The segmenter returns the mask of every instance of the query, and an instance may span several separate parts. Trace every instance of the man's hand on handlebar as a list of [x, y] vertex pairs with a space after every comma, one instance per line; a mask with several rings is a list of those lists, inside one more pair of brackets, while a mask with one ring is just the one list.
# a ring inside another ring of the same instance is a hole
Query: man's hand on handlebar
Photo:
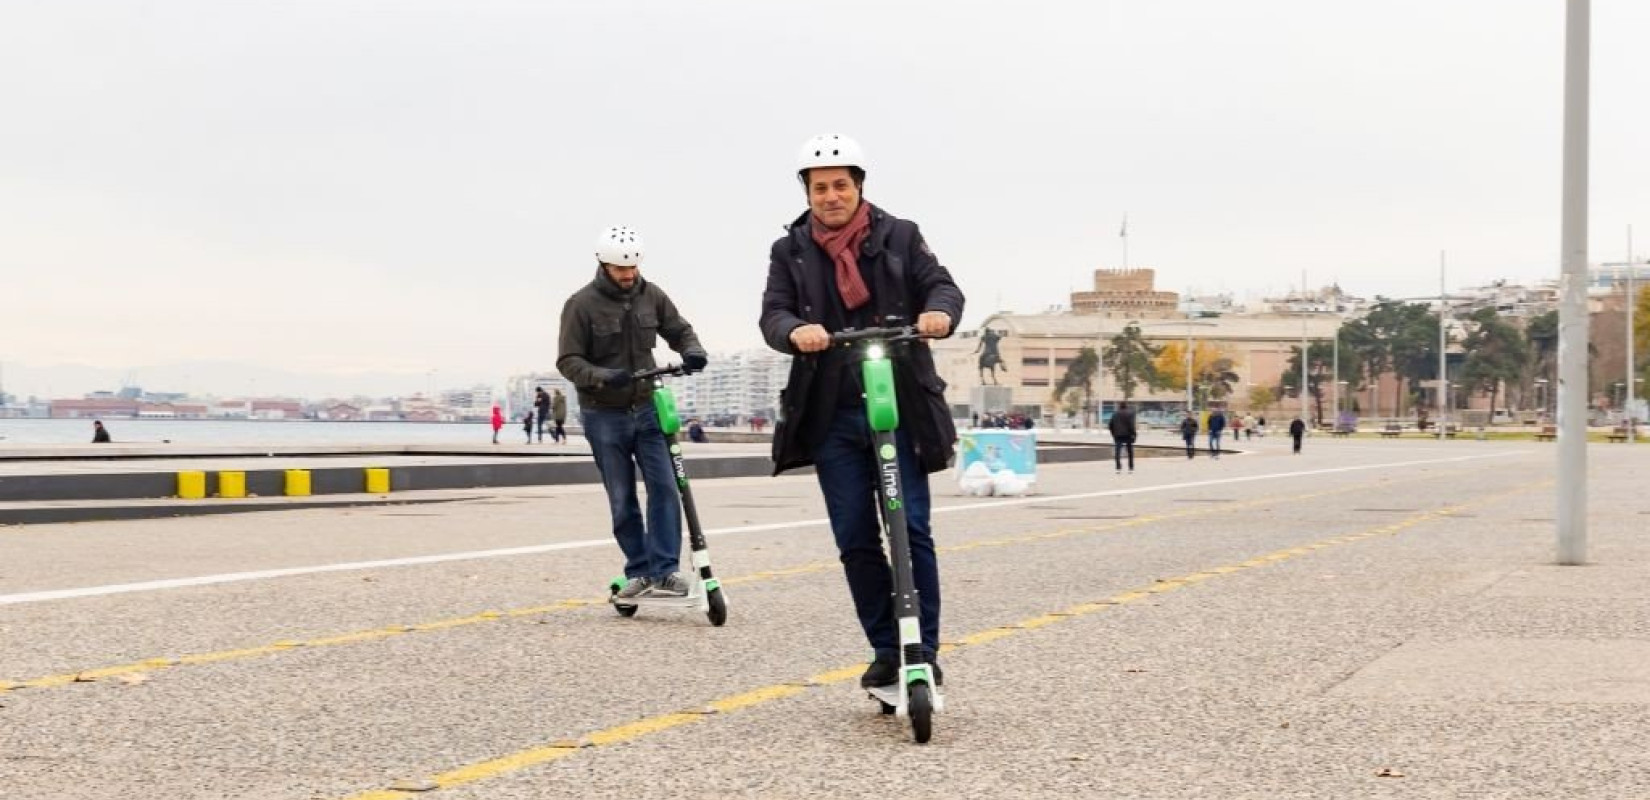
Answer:
[[945, 337], [951, 333], [952, 320], [948, 313], [937, 311], [929, 311], [921, 314], [918, 318], [916, 327], [919, 334], [925, 337], [938, 338]]
[[823, 351], [829, 348], [831, 344], [831, 336], [823, 326], [818, 324], [804, 324], [792, 330], [789, 337], [792, 344], [800, 353], [814, 353]]

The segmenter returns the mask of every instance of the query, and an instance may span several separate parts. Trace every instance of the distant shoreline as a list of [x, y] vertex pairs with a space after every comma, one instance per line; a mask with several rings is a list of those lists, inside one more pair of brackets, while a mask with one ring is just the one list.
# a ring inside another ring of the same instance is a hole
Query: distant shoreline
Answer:
[[285, 418], [271, 419], [236, 417], [144, 417], [122, 416], [86, 416], [82, 417], [18, 417], [0, 418], [0, 420], [20, 422], [33, 421], [52, 421], [63, 422], [105, 420], [125, 422], [210, 423], [271, 423], [396, 424], [441, 425], [486, 424], [490, 420], [483, 418], [451, 421], [443, 420], [408, 420], [386, 419], [364, 420], [333, 420], [302, 418], [289, 419]]

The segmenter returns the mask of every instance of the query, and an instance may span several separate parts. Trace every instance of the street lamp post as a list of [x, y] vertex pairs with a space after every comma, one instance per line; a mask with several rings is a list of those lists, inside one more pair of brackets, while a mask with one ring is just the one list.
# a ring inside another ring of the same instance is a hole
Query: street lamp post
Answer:
[[1439, 339], [1438, 368], [1438, 438], [1441, 443], [1446, 435], [1447, 394], [1448, 390], [1446, 357], [1447, 339], [1448, 302], [1445, 276], [1446, 264], [1446, 251], [1440, 251]]
[[[1650, 259], [1635, 265], [1633, 254], [1632, 225], [1627, 227], [1627, 257], [1624, 263], [1616, 264], [1607, 264], [1603, 266], [1617, 266], [1625, 270], [1625, 304], [1626, 330], [1625, 334], [1626, 362], [1625, 368], [1626, 379], [1624, 409], [1628, 409], [1630, 419], [1636, 393], [1635, 383], [1642, 382], [1635, 379], [1636, 369], [1634, 322], [1636, 309], [1635, 282], [1635, 267], [1641, 264], [1650, 263]], [[1627, 432], [1628, 442], [1632, 443], [1635, 438], [1634, 426], [1629, 423]]]
[[1590, 0], [1567, 0], [1566, 9], [1562, 160], [1561, 267], [1562, 292], [1560, 301], [1557, 466], [1556, 561], [1562, 565], [1578, 565], [1587, 562], [1588, 539], [1587, 516], [1587, 447], [1588, 319], [1586, 300], [1587, 258], [1590, 62]]
[[1332, 377], [1333, 382], [1332, 390], [1334, 407], [1332, 425], [1339, 426], [1341, 417], [1341, 385], [1347, 382], [1339, 380], [1339, 369], [1338, 350], [1341, 326], [1338, 318], [1333, 340]]
[[1191, 414], [1193, 410], [1193, 391], [1192, 387], [1193, 375], [1193, 361], [1192, 338], [1190, 318], [1188, 316], [1186, 327], [1186, 405], [1187, 413]]
[[1313, 427], [1310, 411], [1307, 405], [1307, 397], [1309, 385], [1308, 376], [1308, 366], [1309, 362], [1307, 330], [1307, 312], [1305, 308], [1308, 296], [1307, 291], [1306, 271], [1303, 269], [1301, 286], [1302, 310], [1301, 353], [1300, 374], [1300, 390], [1298, 394], [1301, 401], [1301, 417], [1308, 431]]

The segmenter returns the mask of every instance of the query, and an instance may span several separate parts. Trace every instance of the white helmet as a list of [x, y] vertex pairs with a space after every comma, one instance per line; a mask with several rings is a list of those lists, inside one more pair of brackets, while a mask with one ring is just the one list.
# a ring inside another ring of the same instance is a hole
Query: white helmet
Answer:
[[596, 242], [595, 256], [600, 263], [618, 266], [631, 267], [639, 266], [644, 252], [644, 246], [640, 236], [632, 228], [621, 226], [612, 226], [603, 230]]
[[810, 139], [803, 146], [798, 156], [798, 164], [797, 168], [799, 175], [812, 168], [831, 167], [854, 167], [866, 172], [866, 163], [863, 151], [858, 143], [849, 137], [838, 134], [821, 134]]

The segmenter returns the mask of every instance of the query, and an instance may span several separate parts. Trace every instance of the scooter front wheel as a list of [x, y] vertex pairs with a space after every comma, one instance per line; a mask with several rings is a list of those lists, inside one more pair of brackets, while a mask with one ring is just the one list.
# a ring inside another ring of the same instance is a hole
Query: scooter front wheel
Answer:
[[[613, 602], [613, 606], [619, 615], [626, 618], [634, 616], [638, 610], [638, 606]], [[610, 598], [616, 597], [623, 584], [622, 580], [615, 580], [610, 585]]]
[[727, 617], [727, 605], [721, 588], [717, 587], [708, 592], [706, 599], [708, 604], [707, 616], [712, 625], [719, 627], [725, 624]]
[[925, 682], [919, 681], [908, 685], [908, 710], [915, 742], [922, 745], [930, 741], [932, 733], [933, 705], [930, 686]]

